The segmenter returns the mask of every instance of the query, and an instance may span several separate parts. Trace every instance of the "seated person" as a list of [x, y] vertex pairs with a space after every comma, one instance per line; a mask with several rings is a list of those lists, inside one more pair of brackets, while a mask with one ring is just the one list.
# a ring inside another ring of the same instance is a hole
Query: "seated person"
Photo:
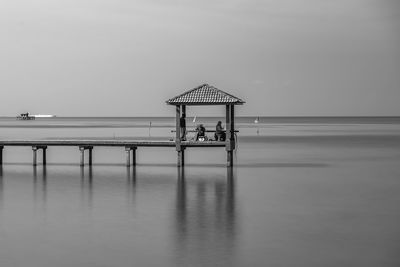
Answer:
[[216, 131], [214, 135], [216, 141], [225, 141], [226, 137], [226, 134], [222, 126], [222, 122], [220, 121], [219, 120], [216, 126]]
[[203, 141], [207, 140], [207, 138], [205, 134], [205, 130], [206, 131], [204, 126], [202, 125], [204, 124], [201, 124], [197, 126], [196, 131], [197, 131], [196, 136], [196, 141]]
[[181, 137], [181, 141], [186, 141], [186, 118], [183, 114], [180, 119], [180, 127]]

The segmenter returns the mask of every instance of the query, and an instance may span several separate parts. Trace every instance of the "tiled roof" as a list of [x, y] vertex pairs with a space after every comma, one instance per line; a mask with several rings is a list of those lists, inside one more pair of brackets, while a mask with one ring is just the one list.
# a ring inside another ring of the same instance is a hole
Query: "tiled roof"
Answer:
[[205, 104], [212, 105], [237, 104], [241, 104], [245, 103], [244, 101], [223, 91], [216, 88], [207, 84], [203, 84], [182, 94], [168, 100], [167, 103], [173, 105], [178, 105], [182, 104], [187, 105], [201, 105]]

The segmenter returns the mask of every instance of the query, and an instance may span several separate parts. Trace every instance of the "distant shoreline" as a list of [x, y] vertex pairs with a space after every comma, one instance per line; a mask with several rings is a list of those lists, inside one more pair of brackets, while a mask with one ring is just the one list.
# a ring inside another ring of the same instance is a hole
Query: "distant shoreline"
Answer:
[[[32, 120], [18, 120], [14, 118], [4, 117], [0, 117], [0, 128], [92, 128], [168, 128], [175, 129], [175, 117], [61, 117]], [[290, 126], [298, 126], [316, 125], [320, 126], [329, 125], [333, 126], [336, 125], [400, 125], [400, 117], [260, 117], [257, 123], [254, 117], [236, 117], [235, 122], [236, 126], [240, 128], [268, 128], [281, 125]], [[194, 123], [193, 118], [187, 117], [187, 127], [189, 128], [201, 123], [208, 127], [214, 127], [217, 121], [221, 120], [225, 124], [224, 118], [220, 117], [197, 117]]]
[[[400, 115], [359, 115], [361, 116], [355, 115], [321, 115], [323, 116], [315, 115], [316, 116], [308, 115], [297, 115], [283, 116], [261, 115], [234, 115], [237, 117], [245, 117], [252, 118], [256, 117], [275, 118], [371, 118], [394, 117], [400, 117]], [[173, 118], [176, 116], [118, 116], [70, 116], [50, 115], [36, 114], [32, 114], [32, 116], [46, 116], [42, 118]], [[0, 118], [14, 118], [17, 116], [9, 115], [0, 115]], [[222, 117], [220, 116], [205, 116], [199, 115], [196, 117], [203, 117], [207, 118]]]

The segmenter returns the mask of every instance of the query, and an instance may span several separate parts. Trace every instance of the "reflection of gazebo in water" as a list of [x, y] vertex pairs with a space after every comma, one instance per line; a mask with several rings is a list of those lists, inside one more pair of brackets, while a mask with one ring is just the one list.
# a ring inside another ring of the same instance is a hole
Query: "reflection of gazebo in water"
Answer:
[[[242, 105], [245, 101], [207, 84], [203, 84], [182, 94], [168, 100], [166, 104], [175, 105], [176, 107], [176, 149], [178, 153], [178, 166], [184, 166], [184, 151], [186, 147], [226, 147], [227, 155], [227, 162], [228, 166], [233, 166], [233, 151], [235, 148], [234, 105]], [[226, 138], [225, 142], [211, 141], [204, 141], [200, 142], [194, 141], [187, 141], [181, 140], [181, 127], [183, 126], [182, 130], [186, 131], [186, 124], [181, 126], [181, 116], [184, 120], [186, 117], [186, 106], [197, 105], [226, 105]]]
[[185, 174], [184, 168], [179, 168], [178, 172], [175, 214], [173, 218], [173, 223], [175, 230], [174, 236], [175, 240], [173, 249], [177, 262], [176, 266], [192, 266], [193, 262], [197, 266], [230, 266], [234, 265], [235, 257], [231, 257], [235, 254], [235, 248], [237, 244], [237, 231], [241, 223], [240, 208], [236, 204], [237, 199], [236, 194], [235, 183], [236, 175], [233, 168], [226, 168], [226, 178], [221, 172], [209, 171], [202, 169], [200, 176], [192, 173]]

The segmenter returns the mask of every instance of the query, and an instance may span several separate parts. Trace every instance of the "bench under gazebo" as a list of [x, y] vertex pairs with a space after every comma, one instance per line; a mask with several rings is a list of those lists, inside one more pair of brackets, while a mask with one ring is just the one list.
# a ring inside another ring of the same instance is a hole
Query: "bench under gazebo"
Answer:
[[[175, 139], [176, 149], [178, 153], [178, 166], [184, 166], [184, 152], [187, 147], [225, 147], [227, 152], [227, 166], [233, 166], [233, 152], [235, 149], [235, 118], [234, 105], [241, 105], [246, 102], [217, 88], [207, 84], [203, 84], [166, 101], [167, 104], [176, 106], [176, 135]], [[181, 125], [181, 118], [186, 119], [186, 106], [202, 106], [204, 105], [226, 105], [226, 139], [224, 142], [218, 141], [190, 141], [182, 140], [181, 129], [186, 131], [185, 126], [187, 125]]]

